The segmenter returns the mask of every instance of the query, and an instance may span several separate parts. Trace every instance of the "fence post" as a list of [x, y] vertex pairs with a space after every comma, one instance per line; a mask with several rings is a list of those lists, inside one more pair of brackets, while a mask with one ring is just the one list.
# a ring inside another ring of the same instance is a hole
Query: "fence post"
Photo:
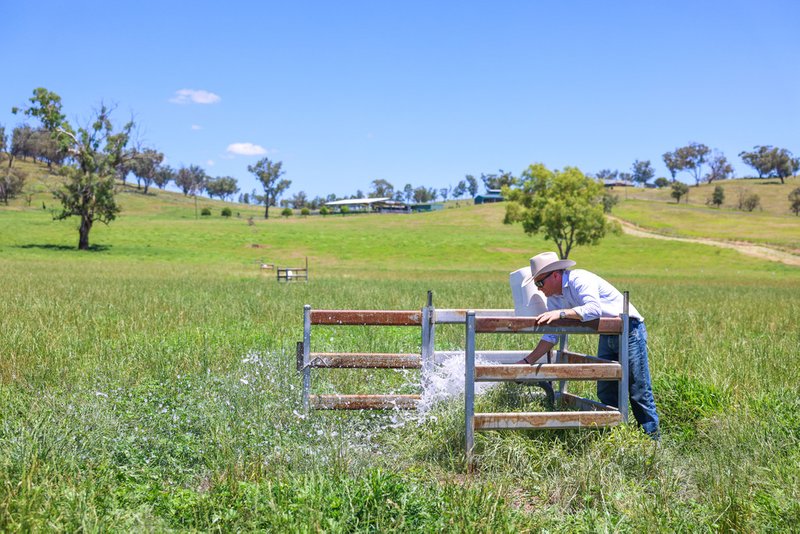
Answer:
[[618, 408], [622, 416], [624, 423], [628, 422], [629, 377], [629, 348], [628, 344], [629, 336], [629, 292], [624, 290], [623, 298], [622, 330], [619, 341], [619, 360], [622, 370], [622, 376], [619, 385]]
[[422, 314], [422, 337], [421, 360], [421, 382], [423, 398], [430, 390], [429, 388], [434, 365], [434, 331], [435, 327], [434, 320], [434, 311], [432, 303], [432, 291], [429, 290], [427, 294], [427, 301]]
[[311, 322], [311, 306], [307, 304], [304, 307], [304, 323], [303, 346], [303, 406], [305, 411], [308, 412], [309, 408], [311, 381], [310, 352]]
[[474, 408], [475, 386], [474, 376], [475, 368], [475, 311], [469, 310], [466, 315], [466, 335], [465, 358], [465, 414], [466, 456], [467, 472], [472, 473], [474, 468], [473, 461], [474, 431]]

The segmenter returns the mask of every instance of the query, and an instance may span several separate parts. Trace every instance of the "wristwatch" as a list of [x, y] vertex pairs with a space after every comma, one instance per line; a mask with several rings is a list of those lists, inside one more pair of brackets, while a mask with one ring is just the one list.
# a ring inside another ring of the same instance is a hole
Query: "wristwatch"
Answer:
[[561, 312], [560, 310], [559, 318], [562, 319], [566, 319], [566, 312], [562, 310]]

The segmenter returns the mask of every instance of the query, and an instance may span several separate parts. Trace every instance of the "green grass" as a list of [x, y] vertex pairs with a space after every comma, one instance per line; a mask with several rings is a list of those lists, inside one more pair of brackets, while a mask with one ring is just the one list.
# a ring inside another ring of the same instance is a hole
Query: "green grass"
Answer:
[[[477, 435], [478, 473], [467, 478], [463, 466], [464, 410], [458, 398], [437, 407], [428, 419], [416, 421], [394, 413], [301, 413], [300, 377], [294, 369], [294, 345], [302, 336], [302, 308], [419, 309], [429, 288], [438, 307], [510, 308], [507, 274], [549, 243], [502, 224], [502, 205], [474, 206], [410, 216], [317, 217], [247, 221], [246, 217], [194, 219], [194, 201], [160, 191], [152, 197], [134, 194], [119, 220], [92, 232], [93, 251], [75, 251], [74, 222], [53, 222], [41, 206], [0, 208], [0, 271], [4, 279], [0, 317], [0, 530], [117, 530], [420, 531], [792, 531], [800, 528], [800, 375], [794, 362], [800, 342], [800, 270], [701, 245], [610, 236], [597, 247], [578, 248], [571, 257], [626, 290], [647, 320], [654, 387], [665, 436], [659, 449], [634, 426], [605, 431], [491, 432]], [[420, 332], [412, 328], [315, 328], [311, 350], [416, 351]], [[415, 390], [417, 371], [319, 371], [314, 371], [314, 391], [374, 393]], [[521, 387], [497, 387], [479, 400], [482, 409], [512, 410], [540, 401]], [[299, 262], [308, 255], [312, 278], [306, 283], [280, 284], [253, 263], [260, 258], [283, 265]], [[536, 342], [528, 336], [480, 336], [478, 348], [525, 348]], [[463, 327], [439, 328], [437, 350], [463, 347]], [[573, 337], [575, 349], [593, 352], [593, 339]], [[589, 384], [575, 384], [572, 390], [593, 395]]]
[[[789, 211], [788, 193], [800, 186], [800, 177], [789, 177], [783, 185], [776, 179], [741, 179], [724, 181], [719, 183], [725, 190], [725, 202], [721, 208], [710, 207], [705, 204], [717, 183], [691, 187], [688, 201], [677, 204], [669, 196], [669, 188], [658, 190], [615, 190], [621, 201], [613, 210], [614, 215], [648, 229], [667, 235], [689, 237], [701, 237], [733, 241], [744, 241], [792, 250], [796, 253], [800, 250], [800, 218]], [[758, 194], [763, 207], [752, 212], [746, 212], [736, 209], [739, 195], [743, 191]]]

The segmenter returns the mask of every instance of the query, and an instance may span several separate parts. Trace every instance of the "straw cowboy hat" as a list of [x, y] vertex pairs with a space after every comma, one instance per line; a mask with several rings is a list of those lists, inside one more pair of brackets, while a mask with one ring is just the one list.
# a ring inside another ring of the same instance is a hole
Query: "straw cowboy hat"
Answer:
[[540, 275], [550, 272], [566, 269], [577, 264], [571, 260], [561, 260], [555, 252], [544, 252], [530, 258], [531, 275], [523, 281], [522, 286], [525, 286], [531, 283]]

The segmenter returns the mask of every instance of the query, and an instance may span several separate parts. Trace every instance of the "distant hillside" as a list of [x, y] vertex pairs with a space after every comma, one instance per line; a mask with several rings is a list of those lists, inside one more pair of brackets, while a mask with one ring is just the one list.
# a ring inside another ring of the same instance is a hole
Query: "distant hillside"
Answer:
[[[676, 203], [670, 196], [670, 189], [616, 188], [612, 190], [621, 201], [613, 210], [613, 215], [645, 229], [671, 236], [699, 237], [764, 244], [798, 253], [800, 249], [800, 219], [789, 211], [788, 193], [800, 186], [800, 177], [792, 177], [783, 185], [776, 179], [741, 179], [718, 182], [725, 190], [725, 201], [721, 209], [705, 205], [717, 183], [691, 187], [687, 202]], [[122, 209], [119, 219], [134, 218], [173, 220], [195, 219], [203, 208], [209, 208], [216, 219], [224, 207], [231, 208], [234, 218], [262, 220], [264, 207], [188, 196], [178, 192], [165, 191], [152, 187], [146, 195], [137, 189], [135, 182], [119, 187], [118, 201]], [[446, 203], [446, 209], [423, 217], [410, 215], [405, 224], [424, 224], [432, 228], [451, 226], [472, 227], [477, 221], [488, 227], [501, 223], [505, 207], [503, 203], [474, 206], [468, 201]], [[61, 179], [58, 175], [49, 173], [45, 165], [15, 160], [14, 166], [29, 172], [27, 188], [31, 193], [30, 206], [24, 196], [12, 200], [9, 207], [0, 206], [3, 210], [56, 210], [58, 206], [50, 192]], [[752, 212], [744, 212], [735, 208], [741, 192], [755, 193], [761, 198], [761, 207]], [[280, 208], [270, 208], [270, 218], [280, 219]]]
[[[613, 210], [614, 215], [645, 229], [668, 235], [688, 237], [700, 237], [732, 241], [742, 241], [768, 245], [800, 254], [800, 219], [789, 210], [788, 194], [800, 186], [800, 177], [791, 177], [782, 185], [778, 179], [745, 179], [729, 180], [690, 188], [688, 202], [677, 203], [670, 196], [670, 188], [661, 189], [617, 188], [614, 192], [620, 197], [620, 202]], [[741, 193], [753, 193], [759, 196], [762, 205], [751, 213], [736, 209]], [[722, 185], [725, 195], [725, 202], [721, 208], [714, 208], [706, 204], [716, 185]]]
[[[800, 186], [800, 176], [786, 178], [786, 184], [781, 184], [779, 178], [769, 178], [761, 179], [753, 178], [726, 180], [698, 186], [690, 186], [688, 198], [681, 198], [681, 204], [705, 206], [717, 185], [723, 187], [725, 198], [722, 209], [736, 209], [741, 193], [756, 193], [760, 198], [762, 211], [778, 215], [793, 215], [790, 211], [788, 197], [789, 193]], [[612, 190], [621, 200], [642, 200], [675, 203], [675, 199], [671, 197], [671, 188], [652, 189], [616, 187]]]

